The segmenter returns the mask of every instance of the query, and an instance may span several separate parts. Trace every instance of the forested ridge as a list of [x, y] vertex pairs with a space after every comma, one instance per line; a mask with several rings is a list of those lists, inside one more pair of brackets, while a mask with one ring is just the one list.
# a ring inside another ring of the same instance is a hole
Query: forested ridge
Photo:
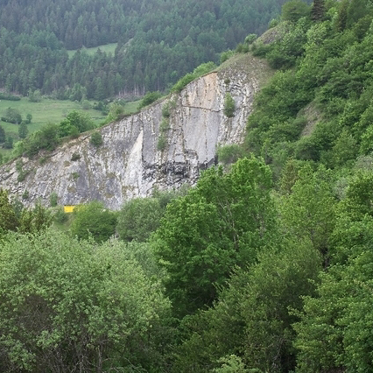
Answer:
[[127, 201], [119, 212], [107, 211], [99, 202], [90, 202], [66, 216], [54, 193], [48, 209], [38, 205], [29, 210], [0, 190], [0, 370], [6, 372], [117, 372], [302, 373], [371, 372], [373, 368], [372, 306], [373, 266], [372, 246], [373, 218], [373, 68], [373, 4], [368, 0], [316, 1], [310, 6], [298, 0], [292, 0], [282, 7], [281, 22], [252, 44], [249, 52], [263, 57], [277, 71], [256, 97], [254, 110], [248, 121], [246, 141], [242, 146], [232, 145], [218, 149], [219, 166], [206, 170], [195, 187], [172, 192], [154, 191], [152, 197]]
[[[218, 62], [220, 52], [230, 48], [234, 48], [250, 33], [260, 34], [266, 29], [269, 21], [278, 16], [283, 0], [242, 1], [220, 0], [216, 1], [174, 0], [121, 1], [117, 0], [54, 1], [50, 0], [26, 1], [13, 0], [0, 3], [0, 63], [2, 67], [0, 75], [0, 88], [25, 95], [37, 89], [43, 93], [63, 99], [67, 98], [76, 99], [82, 96], [99, 100], [125, 92], [141, 95], [147, 91], [164, 90], [201, 63], [210, 61]], [[104, 45], [108, 43], [118, 43], [115, 54], [111, 55], [98, 51], [93, 57], [81, 51], [69, 59], [66, 50]]]

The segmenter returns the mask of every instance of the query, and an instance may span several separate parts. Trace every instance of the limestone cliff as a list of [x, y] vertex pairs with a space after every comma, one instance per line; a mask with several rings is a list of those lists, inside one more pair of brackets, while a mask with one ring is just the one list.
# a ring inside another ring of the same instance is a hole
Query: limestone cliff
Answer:
[[[90, 134], [83, 134], [77, 139], [64, 144], [42, 160], [22, 158], [23, 172], [28, 174], [23, 181], [17, 181], [19, 173], [15, 161], [0, 168], [0, 187], [8, 189], [11, 195], [23, 196], [26, 190], [28, 197], [24, 204], [32, 204], [39, 199], [48, 206], [50, 193], [55, 192], [58, 196], [59, 204], [79, 204], [94, 200], [101, 200], [109, 209], [119, 209], [125, 200], [139, 196], [149, 196], [156, 186], [159, 190], [177, 188], [184, 183], [195, 184], [201, 171], [215, 163], [217, 146], [242, 142], [247, 120], [252, 108], [254, 95], [259, 89], [261, 82], [269, 71], [264, 61], [246, 55], [236, 57], [223, 67], [192, 82], [179, 94], [175, 94], [142, 110], [138, 113], [106, 126], [100, 129], [104, 144], [96, 149], [90, 142]], [[236, 109], [234, 117], [228, 119], [223, 112], [225, 96], [228, 91], [233, 97]], [[167, 128], [162, 123], [162, 107], [168, 103], [170, 110]], [[161, 135], [167, 141], [163, 150], [158, 150], [157, 143]]]

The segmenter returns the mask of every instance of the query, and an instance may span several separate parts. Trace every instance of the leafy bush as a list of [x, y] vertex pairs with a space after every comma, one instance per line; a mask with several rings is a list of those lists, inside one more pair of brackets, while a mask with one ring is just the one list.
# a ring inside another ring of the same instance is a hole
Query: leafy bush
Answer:
[[90, 143], [97, 148], [101, 146], [103, 143], [103, 141], [102, 136], [100, 132], [96, 131], [97, 132], [93, 132], [90, 139]]
[[160, 92], [156, 91], [154, 92], [148, 92], [143, 98], [138, 107], [138, 110], [142, 109], [144, 107], [149, 105], [157, 100], [162, 96]]
[[225, 97], [224, 108], [224, 115], [225, 115], [229, 118], [233, 117], [234, 115], [235, 108], [235, 104], [234, 100], [229, 92], [227, 92]]
[[65, 223], [68, 219], [68, 213], [67, 215], [64, 211], [64, 209], [61, 205], [61, 207], [57, 208], [53, 216], [53, 220], [58, 223], [61, 224]]
[[0, 100], [15, 101], [20, 101], [21, 99], [20, 97], [9, 94], [8, 94], [1, 92], [0, 93]]
[[57, 193], [53, 192], [52, 192], [50, 196], [50, 206], [52, 207], [56, 207], [58, 202], [58, 197]]
[[162, 151], [166, 148], [167, 142], [167, 140], [164, 134], [162, 133], [161, 133], [158, 139], [157, 145], [157, 149], [158, 151]]
[[94, 123], [87, 113], [82, 113], [77, 111], [73, 111], [68, 114], [66, 118], [60, 122], [59, 127], [59, 137], [69, 136], [73, 136], [76, 132], [76, 128], [78, 131], [78, 133], [89, 131], [95, 127]]
[[231, 144], [231, 145], [222, 146], [217, 149], [218, 160], [220, 163], [227, 164], [235, 163], [238, 159], [244, 156], [244, 151], [239, 145], [235, 144]]
[[211, 62], [204, 63], [200, 65], [193, 70], [193, 73], [189, 73], [187, 74], [183, 77], [172, 87], [171, 91], [174, 92], [181, 92], [184, 87], [192, 81], [216, 68], [216, 67], [215, 63]]
[[19, 110], [9, 107], [8, 107], [5, 112], [4, 114], [1, 118], [2, 121], [15, 124], [20, 124], [22, 121], [22, 117], [19, 111]]
[[71, 230], [72, 234], [80, 239], [88, 239], [91, 235], [96, 242], [102, 242], [108, 240], [115, 233], [116, 221], [116, 214], [106, 209], [102, 203], [97, 201], [79, 207], [79, 209], [75, 209], [73, 213], [73, 221], [71, 225]]
[[135, 240], [139, 242], [144, 242], [149, 238], [151, 233], [157, 229], [160, 223], [160, 220], [163, 214], [163, 210], [160, 205], [159, 200], [155, 198], [136, 198], [125, 203], [120, 212], [118, 218], [117, 230], [121, 239], [127, 241]]
[[169, 118], [170, 116], [170, 104], [168, 101], [167, 103], [163, 105], [162, 110], [162, 116], [165, 118]]
[[234, 51], [230, 50], [222, 52], [220, 58], [220, 62], [221, 64], [228, 60], [230, 58], [234, 55]]
[[34, 90], [36, 91], [29, 90], [28, 95], [28, 100], [31, 102], [41, 102], [42, 99], [40, 90]]
[[250, 45], [257, 39], [257, 35], [252, 33], [252, 34], [247, 35], [245, 39], [245, 43], [249, 45]]
[[171, 90], [174, 92], [181, 92], [184, 87], [191, 82], [196, 78], [193, 73], [189, 73], [185, 75], [185, 76], [178, 80], [178, 82], [173, 86]]
[[50, 151], [54, 150], [60, 142], [59, 137], [59, 126], [54, 124], [47, 124], [38, 131], [34, 133], [28, 137], [24, 140], [24, 151], [27, 156], [31, 157], [37, 154], [42, 149]]
[[72, 161], [76, 161], [80, 159], [81, 157], [79, 153], [74, 152], [72, 155], [71, 160]]

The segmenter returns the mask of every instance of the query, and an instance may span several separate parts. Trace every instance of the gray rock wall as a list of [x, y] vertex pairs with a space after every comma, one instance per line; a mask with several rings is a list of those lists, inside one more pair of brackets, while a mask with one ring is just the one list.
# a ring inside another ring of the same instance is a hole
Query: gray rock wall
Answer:
[[[0, 187], [8, 189], [11, 195], [21, 196], [28, 190], [29, 198], [23, 202], [28, 206], [39, 199], [47, 206], [51, 193], [55, 192], [59, 198], [58, 203], [65, 205], [85, 203], [92, 200], [101, 200], [110, 209], [119, 209], [125, 200], [140, 196], [149, 196], [155, 187], [161, 190], [177, 188], [184, 183], [195, 184], [201, 171], [215, 163], [217, 146], [242, 142], [244, 136], [247, 118], [251, 112], [254, 94], [259, 90], [260, 72], [265, 67], [264, 62], [251, 58], [250, 63], [231, 64], [227, 67], [202, 77], [191, 83], [179, 94], [173, 94], [165, 100], [143, 109], [140, 113], [125, 118], [100, 129], [104, 144], [97, 149], [89, 141], [91, 135], [85, 134], [61, 146], [48, 156], [42, 165], [40, 160], [23, 158], [23, 170], [28, 173], [23, 181], [17, 182], [18, 174], [15, 161], [0, 168]], [[223, 113], [225, 96], [229, 91], [235, 102], [236, 110], [233, 118], [227, 118]], [[160, 129], [162, 118], [162, 107], [169, 102], [170, 112], [168, 130]], [[157, 150], [157, 142], [162, 133], [167, 138], [167, 144], [163, 151]], [[72, 161], [73, 154], [79, 155], [80, 159]]]

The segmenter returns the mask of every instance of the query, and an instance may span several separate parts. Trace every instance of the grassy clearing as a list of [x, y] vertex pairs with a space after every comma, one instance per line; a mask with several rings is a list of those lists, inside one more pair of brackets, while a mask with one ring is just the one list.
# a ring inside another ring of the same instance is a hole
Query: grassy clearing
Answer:
[[[101, 113], [100, 111], [92, 109], [84, 110], [79, 102], [65, 101], [60, 100], [44, 99], [40, 102], [32, 103], [27, 98], [23, 98], [19, 101], [0, 100], [0, 117], [4, 115], [7, 108], [10, 107], [18, 110], [22, 114], [22, 119], [26, 119], [27, 114], [32, 114], [32, 120], [31, 124], [28, 124], [29, 134], [30, 134], [38, 130], [43, 126], [49, 123], [59, 123], [71, 112], [75, 110], [86, 113], [91, 117], [97, 126], [98, 126], [105, 122], [106, 116]], [[0, 121], [0, 125], [4, 128], [6, 135], [13, 137], [14, 142], [19, 141], [18, 130], [19, 126], [15, 124]], [[124, 107], [124, 114], [129, 115], [138, 112], [138, 106], [141, 101], [127, 102]], [[7, 156], [12, 153], [12, 149], [5, 149], [0, 146], [0, 154]]]
[[[117, 43], [110, 43], [112, 44], [102, 45], [97, 47], [87, 48], [81, 48], [80, 50], [85, 52], [89, 55], [94, 55], [99, 48], [102, 52], [108, 53], [112, 53], [114, 55], [116, 47], [117, 47]], [[70, 58], [78, 51], [76, 50], [67, 50], [69, 57]]]
[[[19, 101], [14, 101], [0, 100], [0, 117], [4, 114], [6, 109], [9, 107], [16, 109], [21, 113], [23, 119], [26, 119], [27, 114], [32, 114], [32, 122], [28, 125], [29, 133], [31, 133], [39, 129], [44, 125], [48, 123], [59, 123], [69, 113], [74, 110], [81, 111], [88, 113], [95, 122], [97, 124], [101, 123], [105, 118], [100, 111], [91, 109], [87, 110], [83, 110], [81, 104], [78, 102], [44, 99], [40, 102], [32, 103], [27, 98], [23, 98]], [[18, 125], [2, 122], [1, 124], [8, 136], [9, 135], [18, 136]]]
[[137, 101], [129, 102], [125, 104], [124, 109], [124, 111], [126, 115], [131, 114], [133, 114], [139, 111], [138, 109], [139, 103], [140, 105], [141, 100], [139, 100]]

